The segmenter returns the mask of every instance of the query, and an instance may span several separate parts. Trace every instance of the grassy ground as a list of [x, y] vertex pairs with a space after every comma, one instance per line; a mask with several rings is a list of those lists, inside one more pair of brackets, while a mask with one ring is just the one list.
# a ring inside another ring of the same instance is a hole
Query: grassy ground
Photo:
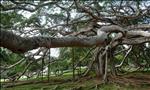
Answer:
[[[72, 80], [71, 82], [72, 76], [70, 75], [68, 75], [56, 77], [50, 77], [50, 81], [45, 80], [42, 82], [35, 83], [33, 82], [29, 84], [25, 85], [21, 85], [13, 87], [7, 88], [1, 88], [1, 90], [150, 90], [150, 82], [149, 84], [145, 83], [150, 81], [150, 74], [137, 73], [135, 72], [131, 74], [128, 74], [122, 77], [114, 78], [115, 83], [111, 82], [107, 84], [103, 84], [98, 78], [84, 77], [86, 78], [79, 78], [79, 80], [73, 82]], [[36, 79], [34, 80], [30, 80], [33, 81], [37, 81], [41, 79], [36, 80]], [[122, 82], [124, 84], [119, 84], [118, 82]]]

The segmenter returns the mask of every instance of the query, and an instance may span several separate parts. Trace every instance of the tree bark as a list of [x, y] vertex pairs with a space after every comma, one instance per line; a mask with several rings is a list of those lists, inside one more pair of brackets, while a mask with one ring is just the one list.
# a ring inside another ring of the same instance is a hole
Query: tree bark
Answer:
[[10, 32], [6, 31], [0, 30], [0, 47], [4, 47], [11, 50], [16, 53], [23, 53], [33, 49], [35, 49], [39, 47], [53, 48], [60, 47], [91, 47], [95, 45], [97, 46], [102, 45], [104, 44], [105, 40], [106, 39], [102, 36], [85, 37], [77, 37], [73, 36], [69, 37], [62, 37], [58, 38], [52, 37], [31, 37], [25, 38], [27, 37], [21, 37], [14, 34]]

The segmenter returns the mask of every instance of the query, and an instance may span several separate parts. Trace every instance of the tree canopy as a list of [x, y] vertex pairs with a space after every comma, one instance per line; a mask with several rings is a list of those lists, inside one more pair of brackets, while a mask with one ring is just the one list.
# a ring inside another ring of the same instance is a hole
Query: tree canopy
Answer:
[[[73, 67], [80, 64], [89, 68], [84, 74], [85, 76], [94, 66], [97, 76], [103, 76], [104, 81], [106, 79], [108, 68], [110, 68], [113, 73], [117, 71], [122, 69], [122, 66], [126, 67], [131, 66], [142, 68], [140, 67], [149, 68], [150, 64], [150, 56], [149, 58], [150, 46], [150, 2], [148, 1], [136, 0], [138, 1], [128, 1], [120, 0], [122, 1], [100, 0], [102, 1], [94, 0], [88, 1], [84, 0], [64, 1], [55, 0], [45, 1], [26, 1], [2, 0], [0, 4], [0, 8], [1, 12], [0, 15], [1, 18], [0, 23], [0, 54], [4, 62], [7, 62], [4, 60], [9, 60], [9, 55], [16, 57], [14, 62], [16, 62], [14, 65], [9, 66], [13, 62], [6, 63], [0, 67], [4, 70], [15, 66], [22, 62], [22, 58], [27, 59], [27, 67], [34, 63], [36, 67], [33, 66], [32, 69], [37, 68], [42, 65], [41, 71], [44, 66], [49, 67], [49, 63], [59, 60], [64, 61], [66, 68], [69, 63], [66, 61], [69, 60], [73, 63]], [[59, 58], [55, 58], [50, 56], [50, 48], [61, 48]], [[29, 51], [34, 49], [38, 49], [34, 54]], [[28, 68], [23, 69], [17, 71], [23, 71], [22, 76]], [[39, 55], [41, 58], [35, 59], [34, 55]], [[75, 49], [68, 49], [65, 47], [75, 47]], [[87, 63], [88, 61], [84, 60], [85, 59], [89, 60], [89, 66]], [[13, 54], [9, 51], [4, 48], [11, 50]], [[71, 57], [67, 56], [71, 53]], [[8, 67], [4, 68], [6, 64]], [[83, 61], [85, 63], [79, 63]], [[86, 49], [83, 47], [88, 47]], [[16, 63], [19, 59], [20, 61]], [[78, 62], [78, 63], [73, 62]]]
[[[150, 28], [149, 21], [149, 3], [146, 3], [146, 1], [139, 1], [135, 2], [125, 1], [100, 1], [102, 2], [94, 1], [62, 1], [64, 2], [58, 1], [25, 1], [21, 2], [13, 1], [2, 1], [1, 4], [1, 34], [0, 38], [1, 42], [0, 46], [7, 48], [15, 52], [24, 52], [40, 47], [52, 48], [55, 47], [66, 47], [81, 46], [83, 47], [104, 44], [105, 40], [108, 40], [111, 34], [115, 33], [115, 36], [110, 38], [109, 42], [113, 41], [118, 42], [117, 45], [122, 44], [138, 44], [150, 41], [150, 37], [149, 28]], [[96, 35], [98, 30], [108, 34], [102, 34]], [[28, 13], [32, 14], [28, 19], [26, 15], [22, 13]], [[23, 36], [16, 35], [15, 33], [21, 34]], [[11, 30], [11, 33], [7, 32]]]

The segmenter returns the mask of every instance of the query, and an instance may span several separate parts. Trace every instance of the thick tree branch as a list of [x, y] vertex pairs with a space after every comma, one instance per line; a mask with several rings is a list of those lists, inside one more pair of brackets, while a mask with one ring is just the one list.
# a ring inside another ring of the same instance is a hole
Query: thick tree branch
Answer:
[[[13, 51], [14, 52], [19, 53], [23, 53], [33, 49], [35, 49], [39, 47], [53, 48], [60, 47], [90, 47], [95, 46], [93, 45], [100, 46], [106, 44], [105, 40], [109, 39], [108, 38], [106, 33], [115, 32], [124, 32], [124, 29], [118, 26], [114, 25], [110, 26], [105, 26], [101, 28], [96, 32], [98, 32], [98, 35], [97, 36], [87, 37], [74, 37], [76, 36], [68, 37], [55, 38], [53, 37], [31, 37], [29, 38], [21, 37], [7, 31], [1, 30], [0, 31], [0, 46], [3, 47], [7, 48]], [[126, 32], [126, 36], [122, 38], [122, 43], [118, 43], [121, 44], [138, 44], [150, 41], [150, 33], [146, 31], [131, 31], [125, 30]], [[128, 39], [128, 36], [139, 36], [139, 37]], [[99, 32], [103, 32], [104, 33], [100, 33], [99, 35]]]
[[13, 51], [14, 52], [19, 53], [23, 53], [30, 50], [40, 47], [52, 48], [61, 47], [90, 47], [96, 45], [96, 46], [103, 45], [105, 41], [105, 39], [103, 35], [101, 36], [85, 37], [63, 37], [59, 38], [49, 37], [36, 37], [24, 38], [16, 35], [7, 31], [0, 30], [0, 47], [4, 47], [9, 49]]
[[142, 29], [150, 29], [150, 24], [141, 24], [137, 25], [132, 25], [127, 27], [128, 31], [130, 29], [131, 30], [135, 29], [133, 30]]
[[135, 45], [147, 42], [150, 42], [150, 37], [138, 37], [140, 38], [135, 38], [127, 39], [123, 39], [122, 44], [130, 44]]

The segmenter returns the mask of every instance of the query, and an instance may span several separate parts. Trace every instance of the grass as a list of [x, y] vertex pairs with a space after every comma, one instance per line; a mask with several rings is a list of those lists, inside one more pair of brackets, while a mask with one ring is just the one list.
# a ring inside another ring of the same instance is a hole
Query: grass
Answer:
[[[66, 80], [71, 80], [72, 78], [72, 74], [68, 73], [61, 76], [57, 76], [59, 77], [53, 76], [50, 77], [50, 82], [40, 83], [34, 83], [26, 85], [22, 85], [9, 88], [1, 88], [1, 90], [150, 90], [150, 85], [134, 86], [129, 85], [131, 84], [127, 85], [121, 85], [114, 83], [109, 83], [105, 84], [101, 83], [99, 79], [95, 78], [90, 78], [84, 77], [86, 78], [80, 78], [80, 80], [78, 81], [72, 82], [74, 81], [68, 81]], [[136, 72], [132, 73], [133, 76], [137, 75], [137, 77], [142, 75], [144, 73], [140, 72], [142, 73]], [[31, 79], [34, 81], [41, 80], [41, 78], [37, 78], [39, 79]], [[47, 80], [47, 77], [44, 77], [43, 80]], [[131, 75], [130, 73], [129, 75]]]
[[71, 82], [60, 84], [56, 84], [52, 85], [48, 83], [33, 84], [27, 85], [18, 86], [10, 88], [4, 88], [0, 90], [150, 90], [150, 88], [144, 87], [140, 87], [124, 86], [120, 86], [116, 84], [103, 84], [96, 86], [96, 83], [92, 80], [88, 81], [87, 81], [83, 83]]

